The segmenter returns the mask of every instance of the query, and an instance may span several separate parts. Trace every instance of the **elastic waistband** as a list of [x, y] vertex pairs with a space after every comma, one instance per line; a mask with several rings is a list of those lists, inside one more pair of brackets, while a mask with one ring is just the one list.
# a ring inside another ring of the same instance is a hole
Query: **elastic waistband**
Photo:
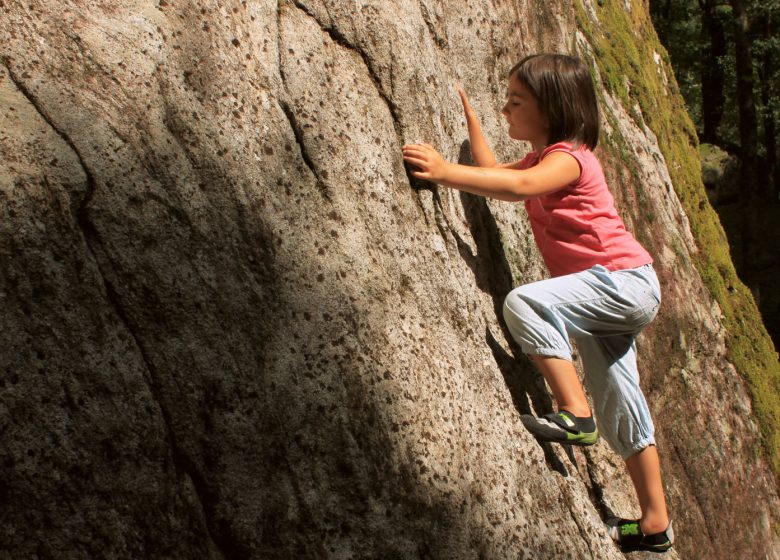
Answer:
[[633, 271], [642, 272], [648, 270], [654, 270], [653, 263], [649, 263], [631, 268], [623, 269], [612, 271], [617, 273], [622, 272], [626, 272]]

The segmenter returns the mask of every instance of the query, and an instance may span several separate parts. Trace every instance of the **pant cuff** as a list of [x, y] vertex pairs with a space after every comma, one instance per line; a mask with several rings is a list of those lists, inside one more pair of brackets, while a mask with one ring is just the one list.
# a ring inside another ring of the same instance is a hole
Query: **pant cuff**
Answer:
[[569, 361], [573, 361], [571, 353], [566, 350], [555, 348], [529, 348], [523, 347], [523, 352], [528, 355], [536, 355], [546, 357], [552, 357], [562, 359]]
[[655, 440], [653, 436], [649, 436], [640, 440], [631, 446], [627, 448], [620, 453], [624, 461], [626, 460], [636, 453], [640, 452], [648, 446], [656, 444]]

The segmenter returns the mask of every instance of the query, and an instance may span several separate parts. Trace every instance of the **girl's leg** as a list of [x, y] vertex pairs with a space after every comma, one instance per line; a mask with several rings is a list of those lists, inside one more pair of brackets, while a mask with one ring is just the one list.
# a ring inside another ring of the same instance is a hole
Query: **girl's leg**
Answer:
[[594, 412], [599, 424], [599, 430], [612, 448], [625, 460], [642, 509], [642, 519], [640, 526], [646, 535], [666, 530], [669, 521], [664, 498], [653, 424], [645, 398], [641, 390], [636, 364], [635, 336], [653, 318], [660, 302], [660, 292], [655, 274], [650, 266], [610, 274], [605, 268], [597, 266], [584, 272], [537, 282], [513, 290], [505, 300], [504, 317], [513, 337], [540, 367], [560, 406], [582, 406], [582, 389], [571, 362], [572, 350], [567, 337], [576, 337], [586, 374], [585, 380], [593, 400]]
[[551, 389], [559, 409], [564, 409], [579, 417], [588, 417], [592, 415], [585, 396], [583, 388], [572, 362], [559, 358], [535, 355], [529, 356], [540, 370]]
[[641, 327], [641, 314], [636, 313], [637, 305], [635, 299], [627, 296], [605, 267], [595, 267], [584, 272], [539, 281], [514, 289], [505, 299], [504, 318], [513, 338], [521, 345], [523, 352], [533, 360], [541, 371], [552, 391], [559, 408], [564, 409], [579, 417], [592, 416], [582, 386], [572, 363], [572, 350], [568, 336], [586, 336], [595, 334], [632, 333]]
[[576, 339], [586, 373], [586, 382], [592, 398], [601, 433], [613, 449], [623, 457], [635, 489], [642, 513], [640, 526], [644, 534], [654, 534], [665, 530], [669, 522], [661, 476], [659, 459], [654, 437], [654, 428], [648, 407], [640, 386], [636, 363], [636, 345], [632, 335], [621, 335], [609, 337], [592, 337]]
[[644, 534], [654, 534], [665, 530], [669, 524], [669, 518], [661, 479], [660, 462], [655, 444], [651, 445], [630, 456], [625, 462], [635, 488], [642, 512], [640, 527]]

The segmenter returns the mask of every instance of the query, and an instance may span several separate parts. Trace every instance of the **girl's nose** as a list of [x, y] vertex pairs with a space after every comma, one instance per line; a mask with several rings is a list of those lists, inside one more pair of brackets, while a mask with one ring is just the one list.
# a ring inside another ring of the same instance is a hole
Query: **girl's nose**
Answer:
[[502, 114], [506, 116], [510, 115], [509, 114], [508, 108], [508, 104], [506, 104], [502, 107], [501, 112]]

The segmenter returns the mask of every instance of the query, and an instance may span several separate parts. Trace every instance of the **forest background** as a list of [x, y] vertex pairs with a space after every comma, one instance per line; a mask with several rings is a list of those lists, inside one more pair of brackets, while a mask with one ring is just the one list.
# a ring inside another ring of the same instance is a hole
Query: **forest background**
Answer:
[[700, 144], [703, 178], [710, 201], [718, 213], [729, 240], [733, 260], [740, 276], [752, 291], [776, 347], [780, 346], [780, 286], [776, 280], [780, 272], [780, 168], [778, 162], [780, 103], [780, 39], [777, 35], [777, 24], [780, 19], [780, 0], [658, 0], [650, 2], [651, 16], [660, 39], [669, 53], [680, 89], [696, 126]]

